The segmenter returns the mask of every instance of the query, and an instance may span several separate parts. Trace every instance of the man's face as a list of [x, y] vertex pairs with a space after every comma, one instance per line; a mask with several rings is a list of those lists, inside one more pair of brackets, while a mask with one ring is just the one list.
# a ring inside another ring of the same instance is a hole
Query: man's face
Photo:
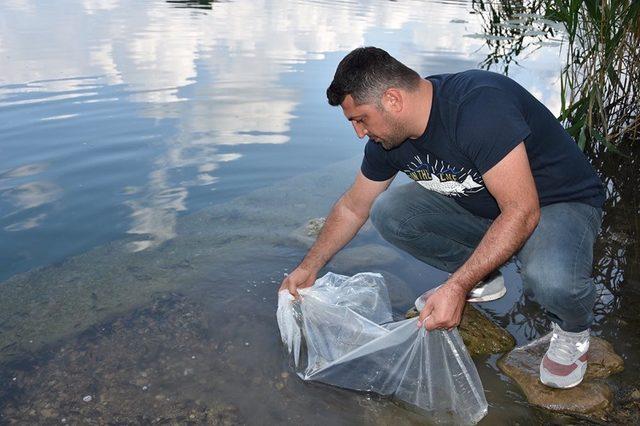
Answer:
[[347, 95], [341, 105], [343, 112], [347, 119], [351, 122], [358, 137], [361, 139], [366, 136], [378, 143], [382, 145], [384, 149], [389, 150], [398, 146], [408, 138], [407, 132], [399, 119], [394, 116], [393, 112], [386, 109], [384, 103], [379, 107], [373, 104], [366, 104], [356, 105], [351, 95]]

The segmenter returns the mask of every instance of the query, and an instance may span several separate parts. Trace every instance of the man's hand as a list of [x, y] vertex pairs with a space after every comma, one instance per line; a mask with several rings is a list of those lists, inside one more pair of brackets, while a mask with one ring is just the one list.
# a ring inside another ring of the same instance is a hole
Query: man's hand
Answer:
[[312, 286], [315, 282], [317, 273], [307, 269], [300, 265], [284, 278], [279, 290], [280, 291], [287, 289], [295, 298], [299, 298], [298, 288], [306, 288]]
[[278, 291], [286, 288], [294, 297], [298, 297], [298, 288], [304, 288], [312, 286], [315, 282], [318, 271], [341, 249], [352, 239], [368, 218], [371, 207], [377, 196], [388, 188], [392, 181], [393, 177], [385, 181], [374, 181], [365, 177], [362, 172], [358, 171], [354, 184], [343, 195], [333, 207], [317, 239], [299, 266], [284, 279]]
[[445, 283], [434, 292], [427, 300], [425, 306], [420, 313], [418, 324], [419, 328], [423, 326], [428, 330], [441, 329], [450, 329], [456, 326], [460, 323], [464, 306], [466, 302], [466, 292], [454, 285]]

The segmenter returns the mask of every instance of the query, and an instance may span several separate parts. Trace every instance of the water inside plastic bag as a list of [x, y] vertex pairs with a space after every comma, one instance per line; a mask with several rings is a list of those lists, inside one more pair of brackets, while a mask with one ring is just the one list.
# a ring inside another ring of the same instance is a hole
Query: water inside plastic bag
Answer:
[[279, 293], [277, 317], [282, 339], [293, 357], [297, 374], [304, 380], [316, 381], [345, 388], [391, 396], [414, 406], [433, 421], [440, 423], [476, 423], [487, 414], [487, 404], [477, 371], [457, 330], [447, 331], [427, 331], [416, 326], [417, 318], [393, 322], [389, 297], [382, 275], [374, 273], [361, 273], [350, 277], [328, 273], [311, 287], [299, 290], [300, 300], [295, 300], [286, 289]]

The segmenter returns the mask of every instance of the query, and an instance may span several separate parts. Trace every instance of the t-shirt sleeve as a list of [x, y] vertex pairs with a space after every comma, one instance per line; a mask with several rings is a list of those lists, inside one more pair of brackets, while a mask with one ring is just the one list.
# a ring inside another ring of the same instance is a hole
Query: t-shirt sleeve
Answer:
[[363, 160], [361, 166], [361, 171], [365, 177], [371, 180], [378, 181], [384, 181], [389, 179], [397, 173], [397, 169], [392, 166], [388, 161], [386, 154], [383, 148], [371, 140], [369, 140], [365, 147]]
[[515, 99], [506, 92], [497, 88], [483, 88], [475, 90], [463, 101], [458, 110], [456, 126], [456, 142], [459, 148], [477, 168], [480, 174], [484, 174], [506, 156], [509, 152], [530, 135], [531, 131]]

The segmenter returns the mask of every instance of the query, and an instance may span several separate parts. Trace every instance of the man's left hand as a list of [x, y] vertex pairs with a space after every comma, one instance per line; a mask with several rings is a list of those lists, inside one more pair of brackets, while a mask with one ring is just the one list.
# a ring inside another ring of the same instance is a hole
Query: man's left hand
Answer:
[[445, 283], [432, 294], [427, 300], [425, 306], [420, 313], [418, 324], [419, 327], [424, 326], [427, 330], [442, 329], [451, 329], [460, 323], [463, 310], [466, 300], [467, 293], [451, 283]]

